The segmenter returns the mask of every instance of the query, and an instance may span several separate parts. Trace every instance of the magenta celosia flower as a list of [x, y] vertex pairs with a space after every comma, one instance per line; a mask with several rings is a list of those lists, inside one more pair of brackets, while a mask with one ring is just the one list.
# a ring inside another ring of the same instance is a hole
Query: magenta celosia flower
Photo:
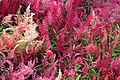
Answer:
[[78, 57], [76, 60], [77, 63], [81, 65], [83, 61], [81, 57]]
[[12, 1], [6, 0], [1, 0], [0, 3], [0, 20], [1, 22], [1, 17], [6, 16], [8, 14], [15, 14], [18, 9], [19, 5], [19, 4], [18, 0], [10, 0]]
[[50, 50], [46, 50], [46, 51], [45, 55], [50, 59], [52, 59], [54, 56], [53, 52]]
[[30, 62], [32, 61], [28, 62], [28, 66], [23, 63], [23, 62], [19, 65], [19, 69], [16, 71], [12, 73], [12, 79], [16, 79], [17, 80], [17, 79], [24, 80], [28, 78], [28, 77], [34, 73], [34, 70], [31, 68], [34, 66], [34, 62], [32, 63]]
[[52, 80], [52, 79], [44, 77], [45, 78], [40, 78], [42, 77], [35, 79], [36, 80]]
[[69, 76], [73, 79], [75, 79], [75, 72], [76, 74], [75, 70], [71, 69], [68, 73]]
[[89, 54], [94, 52], [95, 51], [95, 47], [93, 43], [89, 44], [86, 48], [86, 52]]
[[95, 74], [92, 79], [92, 80], [96, 80], [96, 74]]
[[66, 80], [64, 77], [59, 80]]
[[66, 69], [64, 69], [64, 74], [68, 74], [68, 70]]
[[116, 79], [116, 80], [120, 80], [120, 76], [119, 75]]
[[4, 30], [2, 36], [3, 37], [3, 41], [4, 45], [8, 45], [9, 40], [8, 36]]
[[11, 53], [8, 53], [8, 57], [6, 58], [11, 59], [14, 57], [14, 49], [9, 52]]
[[10, 61], [6, 60], [6, 62], [7, 62], [9, 66], [8, 71], [9, 69], [10, 73], [12, 73], [14, 68], [14, 64]]
[[120, 78], [119, 75], [120, 77], [120, 56], [117, 57], [111, 62], [111, 66], [114, 72], [114, 74], [116, 74], [115, 78], [116, 76], [116, 78]]
[[6, 57], [1, 51], [0, 53], [0, 57], [1, 55], [0, 62], [0, 67], [3, 66], [3, 65], [6, 61]]
[[112, 1], [114, 0], [109, 0], [108, 2], [104, 0], [105, 1], [99, 0], [95, 1], [95, 0], [91, 2], [90, 3], [90, 4], [95, 11], [96, 15], [97, 13], [98, 18], [104, 20], [105, 22], [105, 24], [109, 22], [114, 22], [112, 23], [117, 22], [119, 22], [120, 18], [119, 15], [120, 17], [119, 10], [120, 12], [120, 8], [119, 4], [120, 6], [120, 1], [118, 0], [116, 0]]
[[85, 62], [85, 66], [83, 67], [81, 71], [85, 74], [87, 73], [89, 69], [89, 65]]
[[[2, 80], [26, 80], [30, 79], [37, 80], [55, 80], [59, 79], [64, 80], [69, 77], [73, 80], [78, 79], [77, 74], [81, 73], [81, 78], [84, 80], [84, 75], [88, 74], [87, 78], [95, 80], [97, 78], [101, 80], [119, 80], [120, 73], [120, 69], [119, 58], [112, 58], [112, 54], [117, 47], [116, 46], [119, 41], [118, 30], [113, 23], [120, 21], [119, 15], [120, 9], [119, 4], [119, 0], [89, 0], [87, 3], [87, 0], [5, 0], [0, 1], [0, 19], [9, 13], [13, 13], [15, 14], [10, 14], [3, 19], [2, 24], [0, 24], [0, 80], [3, 75]], [[100, 74], [98, 77], [97, 74], [90, 75], [92, 71], [88, 68], [90, 66]], [[86, 57], [85, 50], [87, 54], [96, 53], [90, 56], [94, 59], [86, 61]], [[18, 1], [21, 3], [21, 7], [15, 15], [17, 8]], [[91, 43], [85, 48], [86, 42], [87, 41], [83, 39], [89, 39]], [[22, 9], [26, 8], [28, 6], [25, 13], [21, 14]], [[80, 65], [78, 70], [76, 68], [76, 63]], [[6, 29], [1, 29], [1, 25], [5, 26]], [[41, 47], [41, 45], [45, 41], [45, 45]], [[95, 68], [93, 62], [95, 60], [96, 65]], [[13, 3], [17, 3], [14, 6]], [[45, 40], [40, 42], [39, 40]], [[60, 72], [57, 72], [59, 68]], [[34, 12], [35, 13], [31, 13], [31, 11]], [[44, 53], [42, 52], [47, 51]], [[7, 24], [7, 29], [6, 27]], [[115, 53], [116, 55], [116, 50]]]
[[34, 59], [33, 63], [31, 59], [29, 62], [28, 60], [28, 65], [31, 69], [32, 68], [35, 66], [35, 61]]

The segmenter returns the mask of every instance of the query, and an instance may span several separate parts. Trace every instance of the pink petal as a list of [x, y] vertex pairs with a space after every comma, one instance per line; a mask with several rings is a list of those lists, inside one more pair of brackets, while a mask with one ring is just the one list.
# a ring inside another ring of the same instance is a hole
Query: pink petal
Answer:
[[8, 53], [8, 57], [6, 58], [11, 59], [14, 57], [14, 49], [9, 52], [11, 53]]
[[82, 71], [85, 75], [88, 71], [89, 67], [87, 63], [86, 63], [84, 67], [83, 66]]

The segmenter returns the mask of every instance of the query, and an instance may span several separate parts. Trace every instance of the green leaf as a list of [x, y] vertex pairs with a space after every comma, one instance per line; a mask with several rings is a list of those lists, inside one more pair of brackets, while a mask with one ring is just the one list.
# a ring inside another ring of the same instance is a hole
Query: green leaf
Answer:
[[0, 35], [2, 35], [2, 32], [0, 32]]
[[120, 38], [120, 26], [117, 24], [116, 26], [118, 30], [118, 35]]
[[79, 74], [76, 79], [76, 80], [80, 80], [81, 76], [81, 74]]

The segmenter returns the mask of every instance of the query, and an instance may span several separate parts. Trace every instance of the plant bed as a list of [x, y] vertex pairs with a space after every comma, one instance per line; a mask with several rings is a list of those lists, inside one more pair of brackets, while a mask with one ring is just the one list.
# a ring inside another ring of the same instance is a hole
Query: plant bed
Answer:
[[3, 80], [119, 80], [120, 78], [120, 32], [120, 0], [9, 0], [0, 0], [0, 79]]

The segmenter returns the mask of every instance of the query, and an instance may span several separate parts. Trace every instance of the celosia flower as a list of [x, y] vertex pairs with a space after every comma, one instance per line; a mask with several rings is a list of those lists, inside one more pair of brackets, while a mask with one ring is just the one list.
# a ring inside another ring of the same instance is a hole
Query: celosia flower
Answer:
[[64, 74], [68, 74], [68, 70], [66, 69], [64, 69]]
[[66, 80], [64, 77], [59, 80]]
[[89, 54], [94, 52], [95, 51], [95, 47], [93, 43], [89, 44], [86, 48], [86, 52]]
[[14, 49], [9, 52], [11, 53], [8, 53], [8, 57], [6, 58], [11, 59], [14, 57]]
[[114, 71], [114, 74], [116, 74], [116, 78], [120, 78], [119, 74], [120, 76], [120, 56], [119, 56], [117, 57], [111, 62], [111, 66]]
[[82, 69], [82, 72], [85, 74], [88, 72], [89, 66], [85, 61], [85, 65]]
[[6, 0], [0, 0], [0, 21], [1, 23], [1, 18], [7, 15], [8, 14], [15, 14], [18, 9], [19, 5], [19, 1], [17, 0], [10, 0], [12, 1]]
[[78, 57], [76, 60], [76, 62], [80, 65], [81, 65], [83, 61], [81, 57]]
[[3, 58], [0, 58], [0, 67], [3, 66], [3, 65], [6, 61], [6, 56], [1, 52], [0, 51], [0, 56]]
[[[5, 30], [1, 29], [1, 23], [0, 26], [0, 80], [2, 75], [2, 80], [30, 80], [28, 79], [37, 80], [64, 80], [70, 76], [73, 80], [78, 79], [80, 76], [84, 80], [84, 75], [88, 74], [89, 79], [95, 79], [97, 78], [101, 80], [105, 79], [106, 80], [110, 79], [111, 80], [119, 80], [120, 73], [120, 69], [119, 58], [113, 58], [111, 54], [106, 55], [108, 51], [109, 53], [113, 53], [115, 48], [115, 57], [117, 52], [116, 50], [116, 46], [119, 41], [115, 38], [118, 38], [118, 29], [114, 30], [116, 23], [114, 22], [119, 22], [120, 18], [119, 17], [119, 13], [120, 9], [119, 4], [120, 1], [116, 0], [79, 0], [4, 0], [0, 1], [0, 21], [3, 16], [9, 15], [3, 18], [2, 25], [7, 26]], [[96, 51], [96, 54], [92, 54], [91, 56], [93, 59], [86, 62], [86, 58], [85, 50], [88, 55]], [[28, 6], [25, 13], [21, 15], [21, 11], [15, 14], [7, 14], [10, 13], [15, 13], [17, 9], [19, 11], [24, 10], [24, 5]], [[86, 38], [90, 40], [90, 42], [95, 42], [89, 44], [85, 49], [83, 45], [86, 45], [85, 41], [80, 38]], [[83, 63], [81, 62], [85, 62], [84, 66], [80, 66], [76, 72], [73, 68], [76, 63], [80, 65]], [[39, 42], [40, 38], [42, 40], [44, 39], [46, 43], [45, 45], [46, 49], [41, 48], [41, 42]], [[97, 70], [99, 77], [97, 77], [96, 71], [92, 76], [91, 73], [92, 69], [88, 69], [90, 65], [94, 70]], [[18, 1], [19, 1], [23, 8], [18, 9]], [[82, 72], [83, 74], [77, 77], [78, 72]], [[96, 66], [94, 67], [92, 63], [95, 60]], [[31, 10], [36, 13], [31, 13], [30, 9]], [[110, 36], [116, 36], [114, 39]], [[110, 26], [113, 22], [115, 25]], [[89, 5], [92, 1], [93, 5]], [[43, 55], [44, 49], [46, 51]], [[13, 6], [11, 6], [15, 3], [17, 3]], [[16, 19], [13, 19], [14, 15]], [[37, 26], [37, 31], [35, 30]], [[34, 69], [34, 65], [36, 66]], [[54, 52], [51, 51], [54, 50]], [[38, 39], [39, 36], [39, 41]], [[59, 68], [59, 73], [58, 71]]]
[[46, 51], [45, 55], [50, 59], [52, 59], [54, 56], [53, 52], [50, 50], [46, 50]]
[[31, 59], [29, 62], [28, 60], [28, 66], [31, 68], [33, 68], [35, 64], [35, 60], [34, 59], [33, 63]]
[[76, 74], [75, 70], [71, 69], [68, 73], [69, 76], [73, 79], [75, 79], [75, 72]]
[[120, 80], [120, 76], [119, 75], [116, 79], [116, 80]]
[[8, 36], [4, 30], [2, 36], [3, 37], [3, 41], [4, 45], [8, 45], [9, 40]]
[[23, 62], [19, 65], [19, 69], [16, 71], [12, 73], [12, 79], [18, 80], [16, 79], [24, 80], [28, 78], [28, 77], [34, 73], [34, 70], [32, 68], [34, 64], [35, 63], [31, 64], [31, 60], [29, 63], [28, 61], [28, 66], [23, 63]]

